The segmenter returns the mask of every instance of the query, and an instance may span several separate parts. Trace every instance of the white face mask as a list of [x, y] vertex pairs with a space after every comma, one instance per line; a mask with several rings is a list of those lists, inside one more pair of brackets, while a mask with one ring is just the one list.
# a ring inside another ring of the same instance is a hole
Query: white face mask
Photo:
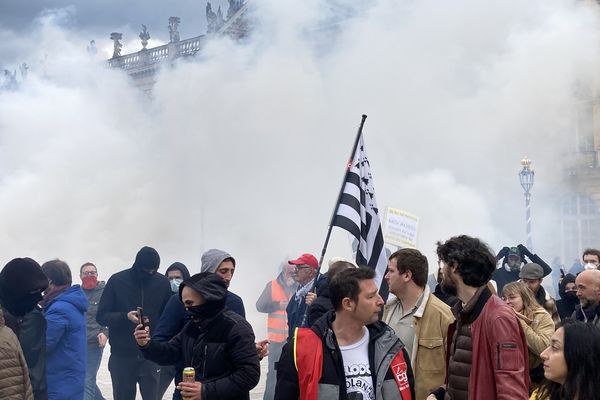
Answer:
[[170, 279], [171, 290], [175, 293], [178, 293], [179, 291], [179, 287], [183, 280], [178, 278], [172, 278], [174, 279]]
[[584, 265], [584, 269], [587, 270], [594, 270], [599, 268], [595, 265], [596, 264], [591, 263], [587, 263]]

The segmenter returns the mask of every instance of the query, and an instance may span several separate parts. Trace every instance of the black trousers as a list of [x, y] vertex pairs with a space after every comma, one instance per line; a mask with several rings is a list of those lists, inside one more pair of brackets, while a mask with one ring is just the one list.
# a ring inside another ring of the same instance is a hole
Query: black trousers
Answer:
[[114, 400], [135, 400], [137, 390], [136, 385], [139, 384], [140, 392], [143, 400], [161, 400], [158, 398], [159, 386], [159, 372], [161, 367], [154, 363], [143, 358], [115, 355], [111, 353], [108, 366], [111, 376]]
[[158, 394], [158, 400], [162, 400], [166, 391], [172, 383], [175, 376], [176, 370], [176, 366], [161, 366], [160, 373], [160, 379]]

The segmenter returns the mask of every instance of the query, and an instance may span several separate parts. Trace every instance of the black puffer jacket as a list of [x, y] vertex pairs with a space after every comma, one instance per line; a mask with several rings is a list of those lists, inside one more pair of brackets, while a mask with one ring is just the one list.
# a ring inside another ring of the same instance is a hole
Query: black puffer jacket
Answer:
[[151, 333], [153, 331], [167, 302], [172, 294], [169, 281], [164, 275], [156, 273], [147, 280], [141, 281], [133, 268], [119, 272], [111, 276], [106, 285], [99, 304], [96, 319], [101, 326], [109, 326], [109, 340], [111, 348], [111, 353], [125, 356], [136, 357], [139, 353], [133, 334], [135, 326], [127, 317], [127, 312], [136, 310], [136, 307], [143, 307], [144, 315], [149, 316]]
[[333, 311], [334, 309], [333, 305], [330, 298], [329, 289], [329, 279], [327, 275], [325, 275], [325, 278], [320, 281], [316, 289], [317, 298], [313, 302], [308, 309], [307, 322], [307, 326], [309, 327], [313, 326], [316, 321], [323, 315], [329, 311]]
[[203, 383], [203, 398], [207, 400], [247, 400], [251, 389], [258, 384], [260, 376], [260, 366], [255, 344], [255, 337], [251, 326], [246, 320], [237, 314], [224, 308], [227, 291], [224, 280], [216, 274], [205, 272], [193, 276], [180, 285], [180, 295], [186, 285], [200, 293], [205, 301], [204, 305], [214, 306], [218, 309], [216, 315], [198, 322], [191, 321], [187, 323], [183, 330], [167, 343], [153, 340], [141, 349], [144, 357], [162, 365], [172, 365], [181, 360], [186, 367], [194, 367], [196, 372], [196, 380]]

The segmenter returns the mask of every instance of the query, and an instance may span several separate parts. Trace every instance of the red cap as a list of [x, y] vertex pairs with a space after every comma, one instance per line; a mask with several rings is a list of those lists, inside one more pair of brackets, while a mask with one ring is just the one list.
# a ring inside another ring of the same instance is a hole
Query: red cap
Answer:
[[289, 264], [296, 265], [308, 265], [315, 269], [319, 268], [318, 267], [318, 261], [314, 255], [308, 253], [304, 253], [306, 254], [302, 254], [298, 259], [288, 261]]

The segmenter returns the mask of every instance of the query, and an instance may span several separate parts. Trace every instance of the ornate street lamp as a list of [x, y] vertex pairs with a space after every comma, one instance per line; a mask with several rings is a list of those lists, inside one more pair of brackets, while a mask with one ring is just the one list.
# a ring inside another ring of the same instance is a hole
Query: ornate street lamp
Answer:
[[531, 198], [531, 194], [530, 192], [533, 186], [534, 182], [534, 178], [535, 172], [530, 168], [532, 161], [526, 157], [521, 160], [522, 169], [519, 173], [519, 177], [520, 183], [524, 191], [526, 208], [526, 222], [527, 244], [528, 249], [533, 252], [532, 241], [531, 206], [530, 202]]

